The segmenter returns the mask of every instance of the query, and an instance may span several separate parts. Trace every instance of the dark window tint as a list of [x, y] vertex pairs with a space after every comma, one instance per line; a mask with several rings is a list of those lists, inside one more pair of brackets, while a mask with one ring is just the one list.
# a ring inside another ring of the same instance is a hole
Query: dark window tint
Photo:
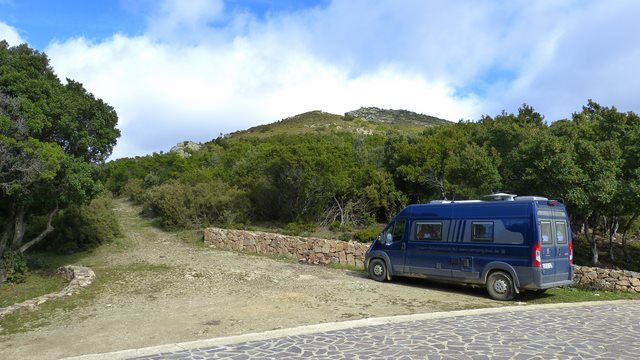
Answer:
[[442, 240], [442, 222], [417, 222], [415, 228], [415, 240]]
[[485, 242], [489, 241], [493, 241], [494, 226], [493, 222], [472, 222], [472, 241], [481, 241]]

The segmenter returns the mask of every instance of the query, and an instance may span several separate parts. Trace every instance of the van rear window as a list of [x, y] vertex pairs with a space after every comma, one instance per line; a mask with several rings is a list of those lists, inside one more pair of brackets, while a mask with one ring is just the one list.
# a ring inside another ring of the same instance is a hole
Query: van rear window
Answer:
[[494, 226], [493, 222], [472, 222], [472, 241], [492, 242], [494, 237]]
[[568, 234], [566, 222], [562, 221], [556, 221], [556, 234], [557, 242], [562, 244], [567, 243], [568, 239]]
[[414, 235], [414, 239], [419, 240], [442, 240], [442, 222], [416, 222]]
[[540, 224], [541, 240], [543, 244], [552, 244], [553, 242], [551, 226], [551, 222], [547, 221], [541, 221]]

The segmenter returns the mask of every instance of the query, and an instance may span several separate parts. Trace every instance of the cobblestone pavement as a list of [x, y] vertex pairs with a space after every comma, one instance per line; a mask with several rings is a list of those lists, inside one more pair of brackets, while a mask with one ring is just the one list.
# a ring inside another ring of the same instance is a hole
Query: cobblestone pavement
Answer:
[[640, 302], [626, 303], [498, 312], [489, 314], [460, 316], [362, 327], [297, 336], [292, 336], [227, 345], [222, 345], [137, 357], [136, 360], [159, 359], [418, 359], [631, 359], [638, 359], [640, 352]]

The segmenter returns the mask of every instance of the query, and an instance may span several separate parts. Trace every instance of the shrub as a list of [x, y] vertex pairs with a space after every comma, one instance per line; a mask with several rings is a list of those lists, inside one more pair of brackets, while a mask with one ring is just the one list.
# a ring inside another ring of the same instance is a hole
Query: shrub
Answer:
[[143, 187], [146, 189], [160, 185], [161, 181], [160, 177], [157, 173], [153, 172], [149, 172], [144, 178], [143, 183]]
[[143, 180], [135, 178], [133, 179], [129, 179], [122, 189], [120, 193], [126, 196], [131, 200], [138, 204], [142, 204], [146, 201], [147, 195], [147, 190], [142, 186], [144, 185]]
[[380, 230], [378, 226], [371, 226], [366, 228], [365, 228], [358, 231], [354, 234], [354, 239], [360, 242], [368, 243], [371, 242], [376, 239], [379, 234], [380, 234]]
[[335, 232], [339, 231], [341, 226], [341, 223], [338, 221], [333, 221], [329, 226], [329, 230]]
[[312, 223], [293, 222], [286, 225], [284, 232], [286, 235], [299, 236], [308, 236], [317, 230], [317, 226]]
[[50, 240], [43, 243], [46, 249], [62, 253], [70, 253], [92, 249], [104, 243], [112, 241], [116, 238], [121, 235], [121, 228], [113, 209], [114, 204], [111, 198], [106, 196], [102, 196], [93, 200], [90, 204], [82, 206], [78, 206], [65, 209], [54, 223], [55, 230], [50, 236]]
[[22, 253], [8, 250], [0, 260], [0, 283], [7, 281], [13, 283], [21, 283], [25, 281], [28, 269], [26, 257]]
[[178, 229], [197, 228], [215, 223], [232, 224], [236, 226], [246, 220], [249, 207], [249, 203], [245, 193], [222, 182], [213, 180], [205, 183], [199, 183], [192, 185], [180, 183], [176, 181], [169, 181], [155, 188], [149, 190], [145, 207], [145, 211], [160, 217], [162, 226], [168, 229]]

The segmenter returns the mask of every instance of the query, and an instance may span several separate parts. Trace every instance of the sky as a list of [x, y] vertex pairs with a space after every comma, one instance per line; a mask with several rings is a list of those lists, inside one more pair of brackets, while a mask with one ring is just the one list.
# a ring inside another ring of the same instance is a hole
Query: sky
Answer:
[[502, 111], [515, 112], [524, 102], [534, 107], [549, 122], [570, 117], [591, 99], [602, 105], [640, 114], [640, 32], [637, 27], [640, 1], [630, 0], [504, 0], [440, 0], [95, 0], [0, 0], [0, 37], [13, 45], [24, 43], [47, 54], [54, 70], [62, 81], [68, 78], [81, 82], [87, 90], [117, 109], [122, 135], [110, 159], [143, 155], [168, 150], [179, 141], [208, 141], [224, 134], [315, 110], [339, 114], [365, 106], [408, 110], [452, 120], [477, 120], [484, 115], [494, 116]]

